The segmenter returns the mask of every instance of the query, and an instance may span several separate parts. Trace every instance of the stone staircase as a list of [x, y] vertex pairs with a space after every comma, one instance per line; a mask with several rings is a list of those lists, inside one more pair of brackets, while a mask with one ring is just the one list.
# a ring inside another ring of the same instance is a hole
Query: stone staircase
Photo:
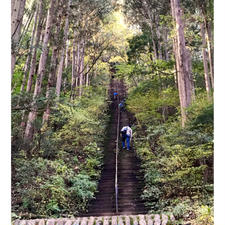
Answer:
[[92, 200], [89, 204], [89, 206], [87, 212], [85, 212], [79, 215], [80, 216], [107, 216], [112, 215], [116, 212], [115, 205], [115, 150], [114, 152], [116, 137], [116, 122], [117, 116], [115, 111], [113, 108], [116, 106], [112, 105], [112, 109], [110, 111], [112, 112], [111, 117], [111, 122], [109, 125], [109, 129], [106, 136], [107, 138], [105, 143], [104, 152], [104, 164], [103, 169], [101, 173], [101, 178], [98, 185], [98, 191], [95, 195], [95, 199]]
[[148, 212], [146, 206], [145, 208], [144, 202], [140, 197], [143, 190], [143, 185], [141, 181], [141, 178], [143, 181], [143, 177], [139, 172], [139, 167], [134, 151], [122, 150], [121, 150], [119, 154], [118, 175], [118, 208], [119, 214], [133, 215], [141, 214], [145, 214]]
[[[143, 174], [140, 173], [140, 166], [134, 150], [129, 151], [127, 150], [122, 150], [121, 141], [119, 137], [119, 147], [120, 149], [118, 157], [118, 212], [116, 212], [115, 185], [115, 177], [116, 163], [115, 152], [117, 135], [118, 115], [118, 104], [114, 101], [111, 106], [111, 121], [107, 135], [108, 139], [105, 144], [104, 155], [104, 165], [103, 170], [101, 174], [101, 178], [98, 185], [98, 192], [95, 197], [90, 203], [87, 211], [79, 215], [84, 217], [91, 216], [104, 216], [125, 215], [129, 215], [146, 214], [148, 211], [144, 204], [144, 202], [141, 198], [141, 194], [143, 190]], [[119, 131], [123, 126], [128, 125], [129, 121], [128, 117], [127, 112], [122, 112], [120, 115]], [[118, 88], [117, 91], [119, 95], [125, 91]]]
[[16, 220], [12, 222], [12, 225], [173, 225], [175, 224], [175, 220], [173, 216], [171, 214], [170, 216], [163, 214], [161, 215], [157, 214], [153, 215], [148, 214], [144, 215], [127, 215], [119, 216], [91, 217], [83, 217], [71, 218], [51, 219], [47, 219], [25, 220]]
[[[140, 198], [143, 191], [143, 185], [144, 185], [143, 181], [144, 177], [140, 169], [140, 163], [137, 157], [134, 149], [128, 150], [123, 150], [120, 142], [120, 148], [118, 160], [118, 193], [119, 200], [118, 198], [119, 214], [125, 215], [123, 214], [129, 215], [146, 214], [148, 211], [144, 204], [144, 201]], [[120, 131], [123, 126], [127, 126], [129, 124], [129, 120], [127, 112], [122, 112], [120, 115]]]

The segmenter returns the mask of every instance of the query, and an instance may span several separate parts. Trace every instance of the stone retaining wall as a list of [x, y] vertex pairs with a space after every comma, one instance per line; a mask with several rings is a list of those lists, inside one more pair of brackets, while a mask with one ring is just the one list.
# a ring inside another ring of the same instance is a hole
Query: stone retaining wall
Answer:
[[70, 218], [50, 219], [46, 219], [24, 220], [16, 220], [12, 222], [12, 225], [174, 225], [175, 223], [175, 219], [172, 215], [168, 216], [164, 214], [160, 215], [158, 214], [154, 214], [156, 215], [129, 215], [115, 216], [93, 217], [86, 217]]

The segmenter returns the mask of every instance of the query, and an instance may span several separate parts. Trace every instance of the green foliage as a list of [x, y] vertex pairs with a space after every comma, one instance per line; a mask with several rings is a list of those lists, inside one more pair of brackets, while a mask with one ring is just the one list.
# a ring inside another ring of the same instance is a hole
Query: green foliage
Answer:
[[42, 127], [41, 118], [38, 117], [34, 125], [35, 129], [39, 131], [34, 138], [33, 142], [26, 146], [22, 144], [18, 147], [16, 145], [22, 138], [23, 129], [21, 127], [21, 134], [16, 133], [20, 127], [19, 122], [22, 115], [20, 110], [14, 112], [13, 117], [13, 123], [17, 130], [13, 127], [13, 137], [15, 140], [15, 147], [13, 146], [12, 164], [13, 168], [12, 177], [13, 189], [12, 187], [13, 197], [13, 211], [16, 216], [19, 212], [22, 218], [32, 218], [33, 215], [41, 217], [59, 217], [63, 215], [73, 215], [86, 210], [88, 203], [93, 197], [96, 191], [97, 185], [101, 170], [103, 157], [103, 147], [104, 135], [109, 119], [108, 114], [108, 108], [105, 88], [99, 87], [95, 87], [87, 91], [84, 97], [77, 99], [72, 102], [65, 99], [59, 103], [53, 108], [48, 127]]
[[12, 87], [14, 91], [14, 93], [18, 93], [20, 92], [21, 82], [22, 84], [23, 70], [24, 65], [22, 62], [20, 65], [16, 65], [15, 67], [14, 74], [14, 78], [12, 83]]
[[206, 107], [208, 108], [203, 109], [203, 110], [196, 118], [193, 122], [192, 124], [195, 125], [200, 124], [204, 126], [204, 125], [213, 124], [213, 104], [210, 105]]
[[206, 96], [206, 94], [201, 93], [188, 109], [188, 114], [189, 118], [191, 121], [191, 126], [195, 127], [197, 126], [201, 129], [208, 128], [210, 133], [213, 131], [213, 112], [214, 114], [213, 108], [213, 104], [212, 99], [209, 100]]
[[188, 214], [191, 210], [192, 209], [190, 205], [189, 201], [185, 200], [187, 201], [183, 201], [174, 206], [172, 213], [173, 211], [173, 215], [177, 218], [179, 218], [187, 216]]
[[193, 76], [195, 83], [195, 87], [197, 88], [201, 88], [201, 89], [205, 88], [204, 71], [204, 69], [202, 61], [198, 60], [194, 60], [192, 61], [192, 65], [193, 71], [192, 69], [193, 75]]
[[146, 81], [141, 83], [140, 83], [138, 87], [131, 91], [128, 98], [126, 102], [128, 110], [134, 113], [139, 123], [142, 124], [144, 122], [148, 124], [152, 123], [153, 121], [158, 122], [168, 119], [168, 117], [172, 116], [176, 112], [176, 108], [179, 103], [177, 90], [170, 88], [165, 89], [160, 92], [158, 90], [157, 81]]
[[172, 87], [168, 88], [158, 89], [156, 83], [154, 86], [154, 81], [145, 81], [140, 83], [137, 88], [130, 90], [126, 103], [128, 108], [135, 116], [138, 123], [134, 130], [134, 144], [138, 155], [142, 162], [141, 166], [144, 173], [144, 190], [142, 196], [146, 201], [150, 213], [165, 211], [170, 211], [181, 221], [192, 221], [204, 224], [202, 221], [211, 221], [211, 215], [201, 211], [201, 205], [206, 205], [210, 208], [213, 205], [211, 199], [213, 195], [213, 107], [212, 100], [208, 100], [205, 94], [198, 94], [194, 102], [188, 109], [188, 121], [185, 128], [181, 128], [175, 109], [164, 121], [163, 116], [159, 109], [162, 107], [179, 108], [178, 94]]
[[129, 77], [132, 76], [133, 72], [134, 72], [135, 66], [136, 65], [132, 64], [131, 65], [126, 63], [122, 63], [116, 66], [117, 71], [117, 75], [121, 77], [125, 76], [123, 75], [128, 75]]
[[75, 201], [79, 210], [85, 210], [88, 201], [94, 197], [94, 192], [96, 191], [97, 187], [97, 183], [91, 180], [90, 176], [82, 174], [78, 174], [76, 177], [71, 179], [72, 185], [69, 190], [71, 194], [71, 196]]
[[129, 49], [127, 53], [128, 57], [128, 61], [129, 63], [136, 62], [136, 61], [140, 56], [141, 53], [148, 53], [152, 51], [153, 50], [149, 47], [152, 46], [152, 41], [149, 34], [146, 31], [145, 33], [138, 35], [134, 36], [133, 38], [128, 40], [129, 44]]
[[214, 223], [213, 214], [213, 207], [209, 207], [209, 206], [202, 205], [201, 208], [198, 209], [197, 214], [197, 223], [200, 225], [210, 225]]

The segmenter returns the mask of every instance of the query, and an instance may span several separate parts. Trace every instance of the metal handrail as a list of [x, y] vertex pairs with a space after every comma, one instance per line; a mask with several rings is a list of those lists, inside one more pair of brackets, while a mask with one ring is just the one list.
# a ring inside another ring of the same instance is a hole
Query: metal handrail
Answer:
[[[116, 165], [115, 180], [115, 196], [116, 200], [115, 198], [116, 202], [115, 202], [116, 204], [116, 213], [118, 213], [118, 155], [119, 147], [118, 149], [119, 139], [119, 133], [120, 117], [120, 107], [119, 109], [118, 105], [117, 103], [117, 110], [118, 114], [117, 123], [117, 132], [116, 147]], [[119, 95], [117, 98], [117, 102], [118, 104], [119, 102]]]

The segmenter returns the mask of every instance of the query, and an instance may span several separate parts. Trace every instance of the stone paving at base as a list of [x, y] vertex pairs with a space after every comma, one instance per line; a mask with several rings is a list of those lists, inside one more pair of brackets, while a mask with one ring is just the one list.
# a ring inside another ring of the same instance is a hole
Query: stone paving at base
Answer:
[[49, 219], [45, 219], [25, 220], [16, 220], [12, 222], [12, 225], [171, 225], [175, 224], [175, 219], [173, 215], [157, 214], [147, 214], [145, 215], [127, 215], [115, 216], [93, 217], [83, 217], [71, 218]]

